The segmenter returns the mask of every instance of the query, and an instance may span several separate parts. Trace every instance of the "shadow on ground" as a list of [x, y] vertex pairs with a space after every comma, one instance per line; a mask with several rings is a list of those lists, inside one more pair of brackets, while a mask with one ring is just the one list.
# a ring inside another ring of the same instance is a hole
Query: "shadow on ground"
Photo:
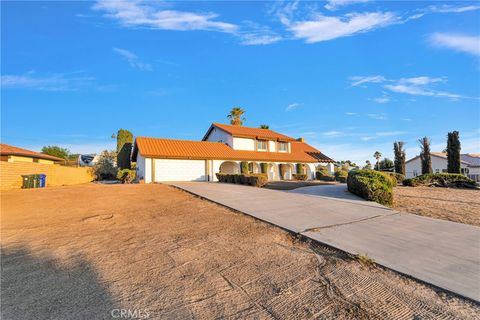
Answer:
[[118, 308], [115, 304], [107, 289], [101, 282], [96, 272], [84, 258], [75, 259], [74, 265], [60, 266], [57, 260], [50, 256], [35, 256], [25, 247], [20, 248], [10, 249], [2, 248], [1, 259], [2, 274], [1, 285], [1, 318], [5, 320], [10, 319], [111, 319], [111, 310]]
[[311, 186], [335, 185], [337, 184], [333, 182], [311, 181], [305, 181], [283, 180], [281, 181], [271, 181], [267, 183], [268, 184], [263, 187], [265, 188], [275, 190], [291, 190], [304, 187]]

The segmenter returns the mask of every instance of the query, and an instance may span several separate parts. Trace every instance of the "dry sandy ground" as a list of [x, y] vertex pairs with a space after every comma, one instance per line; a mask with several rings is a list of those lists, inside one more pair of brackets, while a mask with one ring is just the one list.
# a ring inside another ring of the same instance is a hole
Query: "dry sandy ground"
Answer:
[[469, 302], [440, 292], [387, 270], [367, 267], [337, 251], [295, 239], [285, 231], [164, 185], [84, 185], [80, 186], [3, 192], [1, 196], [2, 223], [1, 228], [2, 262], [2, 319], [106, 319], [119, 315], [119, 309], [127, 309], [141, 318], [184, 319], [250, 318], [255, 319], [306, 319], [311, 318], [334, 319], [470, 319], [480, 317], [480, 307]]
[[395, 188], [394, 193], [394, 208], [398, 210], [425, 216], [473, 225], [480, 226], [480, 190], [464, 189], [429, 187], [406, 187], [400, 186]]

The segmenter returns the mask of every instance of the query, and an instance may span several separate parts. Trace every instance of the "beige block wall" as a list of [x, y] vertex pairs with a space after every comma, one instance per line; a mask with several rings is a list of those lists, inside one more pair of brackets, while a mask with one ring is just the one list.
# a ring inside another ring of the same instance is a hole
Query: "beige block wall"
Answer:
[[57, 165], [28, 162], [12, 162], [0, 161], [0, 189], [4, 190], [9, 189], [16, 189], [21, 188], [22, 183], [22, 179], [21, 175], [36, 174], [46, 174], [46, 187], [53, 186], [71, 185], [91, 182], [94, 179], [90, 172], [89, 168], [80, 167], [76, 168], [68, 167]]

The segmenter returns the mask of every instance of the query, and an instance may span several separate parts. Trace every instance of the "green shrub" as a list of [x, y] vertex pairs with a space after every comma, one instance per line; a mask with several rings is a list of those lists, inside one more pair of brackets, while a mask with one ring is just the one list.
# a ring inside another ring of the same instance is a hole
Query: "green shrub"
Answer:
[[476, 182], [461, 174], [443, 173], [431, 173], [421, 175], [412, 179], [406, 179], [403, 181], [404, 185], [409, 186], [427, 186], [446, 187], [469, 188], [476, 188]]
[[133, 182], [135, 180], [136, 176], [136, 171], [134, 170], [126, 169], [122, 169], [117, 171], [117, 179], [124, 183], [128, 184]]
[[92, 174], [95, 176], [96, 180], [112, 180], [116, 179], [117, 175], [117, 167], [115, 167], [116, 156], [116, 152], [104, 150], [100, 155], [97, 162], [91, 169]]
[[353, 170], [348, 173], [347, 184], [348, 190], [353, 193], [367, 200], [377, 202], [381, 204], [391, 206], [393, 202], [393, 179], [389, 177], [389, 176], [379, 172], [371, 170]]
[[226, 183], [232, 183], [248, 185], [262, 187], [268, 182], [268, 175], [260, 173], [244, 175], [245, 174], [231, 174], [217, 173], [216, 175], [219, 182]]
[[303, 174], [304, 165], [300, 163], [297, 163], [296, 166], [296, 173], [299, 174]]
[[303, 181], [307, 180], [307, 175], [305, 174], [292, 174], [292, 175], [295, 181], [296, 180]]
[[316, 178], [317, 180], [328, 181], [334, 181], [335, 179], [336, 178], [327, 171], [317, 171], [316, 174]]
[[249, 169], [248, 162], [242, 161], [240, 164], [241, 173], [243, 174], [247, 174], [249, 173]]
[[342, 183], [346, 183], [348, 175], [348, 171], [343, 170], [339, 170], [334, 173], [335, 179], [335, 180], [340, 182]]
[[405, 179], [405, 176], [403, 174], [397, 173], [393, 173], [393, 172], [391, 173], [385, 173], [387, 174], [395, 180], [395, 182], [394, 186], [395, 186], [402, 183]]

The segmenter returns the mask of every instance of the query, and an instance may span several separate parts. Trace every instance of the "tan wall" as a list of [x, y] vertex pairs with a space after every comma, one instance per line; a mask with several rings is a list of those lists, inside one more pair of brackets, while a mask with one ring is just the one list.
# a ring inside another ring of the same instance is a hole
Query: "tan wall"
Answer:
[[2, 190], [9, 189], [21, 188], [22, 182], [21, 175], [34, 174], [46, 174], [46, 186], [53, 186], [70, 185], [91, 182], [93, 178], [89, 171], [89, 168], [79, 167], [81, 168], [75, 168], [49, 164], [21, 162], [10, 162], [0, 161], [0, 187]]

